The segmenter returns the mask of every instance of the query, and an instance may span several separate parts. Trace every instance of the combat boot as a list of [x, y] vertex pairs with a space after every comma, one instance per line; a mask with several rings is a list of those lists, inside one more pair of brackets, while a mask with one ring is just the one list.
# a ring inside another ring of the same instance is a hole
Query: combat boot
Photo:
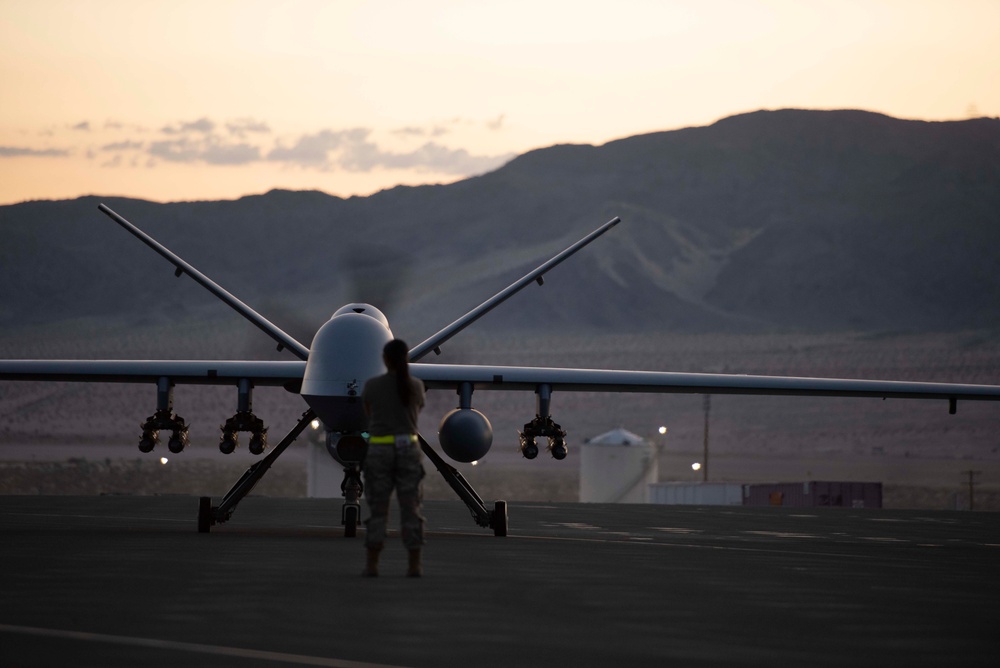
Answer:
[[422, 577], [421, 550], [418, 548], [409, 551], [409, 560], [407, 574], [408, 577]]
[[366, 577], [378, 577], [378, 565], [379, 555], [382, 549], [381, 545], [373, 547], [371, 546], [367, 548], [366, 559], [366, 564], [364, 569], [362, 575]]

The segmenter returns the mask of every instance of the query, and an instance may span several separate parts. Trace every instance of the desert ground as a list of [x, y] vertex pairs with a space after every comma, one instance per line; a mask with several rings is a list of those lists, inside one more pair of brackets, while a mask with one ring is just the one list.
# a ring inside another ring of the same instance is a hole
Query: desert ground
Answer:
[[[885, 508], [968, 509], [971, 498], [975, 510], [1000, 510], [1000, 406], [992, 402], [962, 402], [953, 416], [940, 401], [736, 396], [715, 395], [711, 400], [709, 416], [709, 480], [719, 482], [881, 481]], [[163, 445], [151, 456], [137, 451], [138, 423], [154, 411], [155, 387], [118, 384], [0, 382], [0, 494], [223, 494], [254, 459], [243, 449], [227, 458], [217, 452], [218, 426], [235, 411], [236, 393], [232, 388], [177, 387], [174, 408], [191, 424], [191, 447], [162, 465]], [[443, 351], [442, 362], [584, 367], [936, 381], [993, 384], [1000, 382], [1000, 341], [989, 332], [922, 334], [735, 335], [567, 334], [556, 336], [506, 335], [470, 330]], [[535, 414], [535, 399], [531, 394], [479, 391], [472, 403], [492, 421], [495, 437], [492, 452], [476, 466], [460, 465], [460, 469], [486, 499], [576, 501], [579, 487], [579, 448], [586, 440], [619, 426], [645, 437], [659, 449], [659, 481], [698, 481], [704, 475], [690, 466], [703, 460], [705, 415], [702, 395], [555, 393], [552, 415], [569, 433], [570, 457], [559, 463], [542, 454], [534, 462], [521, 459], [516, 447], [516, 431]], [[0, 334], [0, 356], [11, 358], [225, 358], [234, 348], [215, 330], [182, 331], [165, 342], [157, 328], [130, 328], [127, 339], [82, 329], [43, 336], [24, 331]], [[270, 439], [275, 443], [306, 408], [299, 398], [280, 389], [260, 388], [254, 394], [254, 410], [270, 427]], [[302, 497], [306, 491], [304, 448], [296, 443], [278, 462], [254, 492], [273, 496]], [[420, 428], [434, 445], [437, 421], [457, 403], [454, 395], [430, 393]], [[430, 469], [425, 492], [428, 498], [450, 498], [451, 489]], [[670, 429], [665, 437], [657, 433], [661, 425]]]

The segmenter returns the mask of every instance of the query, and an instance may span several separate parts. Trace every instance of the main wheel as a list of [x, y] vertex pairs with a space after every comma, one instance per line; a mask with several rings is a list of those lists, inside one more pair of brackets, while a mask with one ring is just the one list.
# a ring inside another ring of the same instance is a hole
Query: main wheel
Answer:
[[198, 520], [198, 533], [209, 533], [212, 523], [212, 512], [211, 497], [206, 497], [202, 496], [199, 501]]
[[348, 538], [356, 537], [359, 518], [359, 507], [351, 505], [344, 508], [344, 536]]
[[503, 537], [507, 536], [508, 524], [507, 506], [506, 501], [498, 500], [495, 503], [491, 524], [494, 531], [494, 535], [498, 537]]

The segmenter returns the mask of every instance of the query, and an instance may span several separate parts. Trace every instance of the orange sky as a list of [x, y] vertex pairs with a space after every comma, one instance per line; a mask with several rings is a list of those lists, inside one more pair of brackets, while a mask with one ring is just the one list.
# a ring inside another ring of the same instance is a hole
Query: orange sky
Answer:
[[1000, 1], [778, 1], [750, 0], [573, 2], [424, 0], [417, 2], [224, 1], [0, 0], [0, 204], [90, 194], [134, 196], [161, 201], [233, 198], [274, 188], [315, 188], [337, 195], [366, 194], [398, 184], [448, 182], [493, 169], [524, 150], [565, 142], [599, 143], [634, 134], [708, 123], [731, 114], [763, 108], [863, 108], [905, 118], [937, 120], [1000, 115]]

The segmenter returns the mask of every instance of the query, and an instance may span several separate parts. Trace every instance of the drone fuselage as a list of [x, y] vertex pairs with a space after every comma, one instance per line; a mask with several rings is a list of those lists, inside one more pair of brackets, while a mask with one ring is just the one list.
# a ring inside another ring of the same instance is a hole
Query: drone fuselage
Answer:
[[340, 309], [319, 329], [312, 342], [300, 392], [302, 397], [317, 415], [328, 431], [340, 433], [351, 433], [364, 431], [367, 421], [363, 407], [361, 394], [366, 380], [386, 372], [382, 357], [383, 346], [394, 338], [385, 317], [378, 309], [366, 304], [350, 304]]

